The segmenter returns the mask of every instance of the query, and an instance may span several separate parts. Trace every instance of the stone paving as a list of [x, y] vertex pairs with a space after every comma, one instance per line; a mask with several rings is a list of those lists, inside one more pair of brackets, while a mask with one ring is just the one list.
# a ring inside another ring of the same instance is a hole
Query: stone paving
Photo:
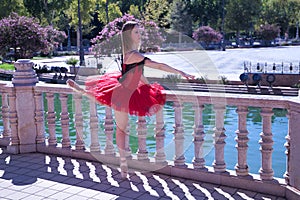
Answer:
[[104, 200], [110, 200], [114, 199], [123, 200], [140, 200], [154, 200], [158, 199], [165, 200], [169, 199], [180, 200], [191, 200], [214, 199], [220, 200], [227, 199], [260, 199], [283, 200], [284, 198], [272, 196], [234, 188], [189, 180], [152, 173], [144, 173], [137, 171], [130, 170], [129, 179], [124, 181], [120, 176], [119, 168], [99, 163], [84, 160], [38, 153], [21, 154], [15, 155], [5, 153], [5, 149], [3, 146], [0, 150], [0, 200], [6, 200], [11, 199], [34, 200], [45, 199], [49, 200], [60, 199], [70, 199], [83, 200], [88, 199], [95, 200], [99, 199]]

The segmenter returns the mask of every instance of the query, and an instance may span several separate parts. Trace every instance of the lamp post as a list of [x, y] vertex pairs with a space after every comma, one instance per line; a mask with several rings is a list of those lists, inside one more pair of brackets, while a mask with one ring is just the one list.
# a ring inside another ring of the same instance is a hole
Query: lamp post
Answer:
[[84, 60], [84, 53], [82, 41], [82, 26], [81, 15], [80, 4], [80, 0], [78, 0], [78, 22], [79, 38], [79, 54], [80, 66], [84, 66], [85, 65]]

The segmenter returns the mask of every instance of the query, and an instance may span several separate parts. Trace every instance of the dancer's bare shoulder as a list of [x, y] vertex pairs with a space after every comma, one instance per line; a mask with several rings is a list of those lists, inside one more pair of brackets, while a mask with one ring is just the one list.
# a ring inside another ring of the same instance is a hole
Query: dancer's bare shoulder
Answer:
[[127, 53], [126, 52], [124, 59], [124, 63], [127, 64], [138, 63], [140, 62], [145, 58], [144, 55], [143, 55], [137, 51], [132, 51]]

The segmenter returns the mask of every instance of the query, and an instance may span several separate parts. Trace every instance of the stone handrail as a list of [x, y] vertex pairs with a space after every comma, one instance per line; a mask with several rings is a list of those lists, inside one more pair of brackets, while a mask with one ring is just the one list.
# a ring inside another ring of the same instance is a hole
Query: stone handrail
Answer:
[[[131, 152], [128, 137], [126, 146], [129, 162], [129, 166], [143, 170], [148, 170], [186, 178], [262, 192], [293, 199], [299, 197], [300, 183], [300, 161], [299, 157], [300, 147], [300, 137], [298, 133], [300, 126], [300, 108], [299, 97], [260, 96], [206, 92], [165, 91], [167, 95], [167, 101], [173, 102], [174, 110], [174, 161], [166, 160], [166, 153], [164, 147], [165, 134], [163, 116], [163, 111], [157, 113], [155, 127], [156, 152], [154, 157], [149, 157], [146, 146], [147, 126], [144, 116], [138, 118], [137, 126], [138, 148], [137, 152]], [[21, 61], [16, 64], [17, 71], [12, 82], [1, 82], [0, 87], [2, 102], [2, 111], [3, 131], [0, 140], [0, 145], [5, 145], [9, 153], [17, 153], [38, 152], [70, 156], [118, 165], [118, 155], [113, 142], [114, 127], [113, 112], [109, 107], [105, 109], [104, 131], [106, 139], [104, 144], [100, 144], [98, 138], [99, 124], [95, 100], [89, 99], [89, 122], [91, 143], [89, 147], [84, 144], [83, 133], [82, 95], [73, 91], [65, 85], [54, 85], [38, 83], [34, 74], [30, 70], [31, 63], [27, 61]], [[287, 162], [285, 180], [273, 177], [272, 159], [273, 143], [271, 124], [271, 120], [273, 113], [272, 108], [282, 108], [288, 110], [288, 121], [289, 125], [286, 138], [286, 148]], [[261, 147], [261, 167], [258, 175], [249, 173], [249, 168], [247, 160], [248, 140], [248, 133], [246, 121], [249, 106], [261, 108], [262, 124], [261, 138], [259, 142]], [[238, 121], [238, 129], [236, 133], [237, 162], [234, 171], [227, 169], [224, 152], [226, 133], [224, 127], [224, 113], [228, 105], [237, 107]], [[215, 150], [214, 161], [212, 167], [207, 167], [203, 155], [203, 145], [205, 141], [205, 135], [202, 114], [203, 109], [206, 104], [212, 105], [215, 113], [214, 146]], [[183, 103], [192, 103], [195, 111], [193, 139], [194, 145], [194, 158], [192, 164], [185, 163], [184, 146], [185, 139], [182, 118]], [[76, 140], [74, 145], [71, 144], [70, 133], [70, 114], [68, 110], [68, 102], [71, 98], [74, 103], [74, 114], [76, 134]], [[61, 126], [62, 140], [58, 140], [56, 130], [57, 126]], [[54, 106], [55, 100], [61, 104], [60, 113], [56, 113]], [[58, 114], [60, 125], [55, 122]], [[46, 133], [45, 123], [48, 127], [48, 132]], [[28, 69], [22, 69], [28, 65]]]

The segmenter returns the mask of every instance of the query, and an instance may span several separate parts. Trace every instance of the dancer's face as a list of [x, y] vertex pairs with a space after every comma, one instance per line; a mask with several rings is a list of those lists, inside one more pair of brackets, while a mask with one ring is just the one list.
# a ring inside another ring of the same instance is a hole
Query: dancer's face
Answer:
[[139, 46], [141, 42], [141, 36], [140, 29], [138, 25], [135, 25], [131, 32], [131, 34], [132, 42], [133, 42], [135, 46]]

